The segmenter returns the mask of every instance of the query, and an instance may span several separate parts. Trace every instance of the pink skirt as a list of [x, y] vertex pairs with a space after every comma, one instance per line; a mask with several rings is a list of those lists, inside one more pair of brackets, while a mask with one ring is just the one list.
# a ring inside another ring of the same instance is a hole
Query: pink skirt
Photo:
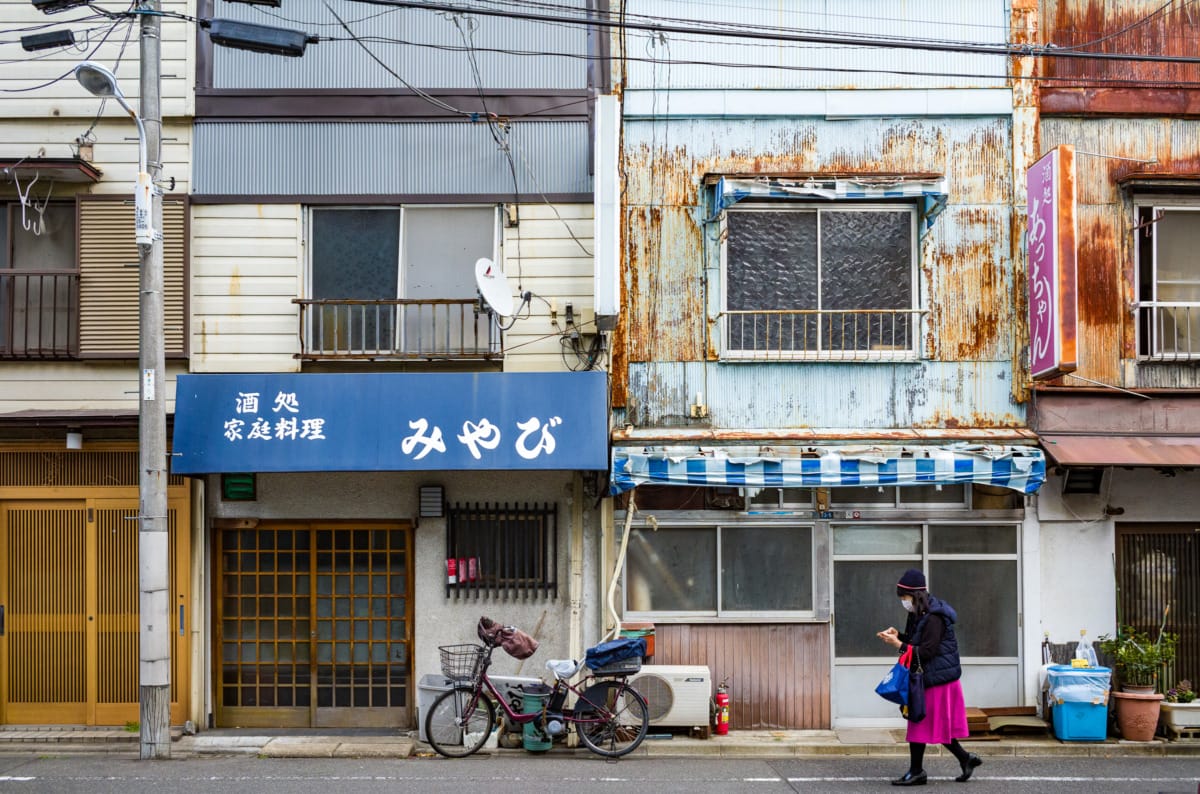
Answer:
[[969, 737], [969, 731], [961, 682], [957, 680], [948, 684], [928, 688], [925, 693], [926, 709], [926, 717], [918, 723], [908, 723], [906, 741], [912, 743], [937, 744], [946, 744], [957, 738], [961, 739]]

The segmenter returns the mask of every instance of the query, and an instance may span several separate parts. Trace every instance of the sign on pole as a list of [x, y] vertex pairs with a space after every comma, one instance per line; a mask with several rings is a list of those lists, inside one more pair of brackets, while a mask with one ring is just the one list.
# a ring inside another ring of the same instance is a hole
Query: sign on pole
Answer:
[[1074, 371], [1077, 365], [1077, 234], [1074, 150], [1071, 145], [1060, 145], [1041, 158], [1027, 172], [1029, 353], [1031, 377], [1036, 380], [1050, 379]]

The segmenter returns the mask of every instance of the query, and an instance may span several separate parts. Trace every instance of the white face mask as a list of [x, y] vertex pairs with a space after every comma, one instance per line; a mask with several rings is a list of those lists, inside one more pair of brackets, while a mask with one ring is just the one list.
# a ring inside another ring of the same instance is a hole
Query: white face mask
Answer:
[[913, 612], [914, 608], [914, 603], [912, 599], [901, 598], [900, 601], [904, 609], [909, 612]]

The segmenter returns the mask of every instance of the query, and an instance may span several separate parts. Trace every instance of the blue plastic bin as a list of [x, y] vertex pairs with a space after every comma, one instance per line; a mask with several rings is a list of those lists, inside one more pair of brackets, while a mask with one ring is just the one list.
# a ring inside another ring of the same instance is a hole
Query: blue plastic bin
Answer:
[[1107, 734], [1108, 697], [1110, 689], [1111, 671], [1103, 667], [1077, 668], [1066, 665], [1053, 665], [1048, 670], [1048, 680], [1052, 704], [1052, 722], [1056, 737], [1064, 741], [1103, 741]]

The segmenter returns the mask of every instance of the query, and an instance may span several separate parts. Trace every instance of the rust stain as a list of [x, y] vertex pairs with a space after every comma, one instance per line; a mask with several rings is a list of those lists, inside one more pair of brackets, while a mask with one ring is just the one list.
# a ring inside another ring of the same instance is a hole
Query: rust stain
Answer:
[[978, 360], [994, 358], [1002, 351], [1011, 331], [1012, 311], [1008, 298], [1007, 263], [1001, 256], [1008, 213], [985, 207], [963, 207], [951, 210], [954, 226], [961, 234], [939, 248], [930, 259], [930, 318], [940, 360]]
[[[1044, 0], [1042, 18], [1043, 41], [1064, 48], [1076, 48], [1093, 52], [1143, 52], [1168, 55], [1192, 56], [1196, 54], [1195, 42], [1200, 38], [1200, 14], [1188, 4], [1173, 4], [1167, 9], [1160, 0], [1122, 0], [1118, 3], [1101, 0]], [[1061, 58], [1043, 58], [1042, 69], [1045, 75], [1061, 78], [1077, 79], [1082, 83], [1094, 83], [1096, 78], [1172, 83], [1196, 82], [1200, 77], [1200, 66], [1188, 64]], [[1146, 105], [1139, 90], [1128, 94], [1129, 99], [1144, 109]]]

